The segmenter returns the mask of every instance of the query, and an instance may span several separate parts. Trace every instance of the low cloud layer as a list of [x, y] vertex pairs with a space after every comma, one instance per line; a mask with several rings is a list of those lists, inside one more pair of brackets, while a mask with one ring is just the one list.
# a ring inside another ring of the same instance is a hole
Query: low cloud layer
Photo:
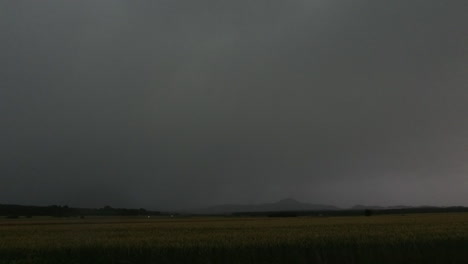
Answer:
[[264, 0], [218, 1], [159, 0], [155, 1], [79, 1], [3, 2], [0, 6], [0, 203], [43, 204], [68, 204], [74, 206], [123, 206], [155, 209], [188, 208], [228, 202], [257, 203], [292, 197], [303, 201], [348, 206], [359, 203], [388, 205], [401, 204], [467, 205], [468, 114], [468, 6], [465, 1], [334, 1], [316, 0], [268, 1]]

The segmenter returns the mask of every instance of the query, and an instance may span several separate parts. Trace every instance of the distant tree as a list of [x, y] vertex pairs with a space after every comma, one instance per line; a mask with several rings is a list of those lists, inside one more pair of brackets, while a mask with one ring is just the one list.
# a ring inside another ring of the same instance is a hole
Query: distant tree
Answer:
[[374, 212], [373, 211], [369, 209], [365, 209], [364, 211], [364, 215], [367, 216], [372, 216]]

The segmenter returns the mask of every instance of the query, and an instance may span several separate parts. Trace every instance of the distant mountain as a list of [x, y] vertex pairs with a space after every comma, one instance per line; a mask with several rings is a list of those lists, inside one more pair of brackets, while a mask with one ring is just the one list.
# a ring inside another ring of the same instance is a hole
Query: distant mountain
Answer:
[[377, 205], [372, 206], [366, 205], [356, 205], [352, 207], [351, 210], [363, 210], [367, 209], [376, 210], [380, 210], [397, 209], [408, 209], [415, 208], [412, 206], [406, 206], [402, 205], [390, 206], [384, 207], [386, 206], [375, 206]]
[[292, 199], [284, 199], [274, 203], [267, 203], [251, 205], [239, 204], [229, 204], [219, 205], [191, 211], [194, 213], [207, 214], [221, 214], [225, 213], [246, 212], [268, 212], [291, 211], [325, 211], [340, 210], [340, 208], [331, 205], [313, 204], [300, 202], [296, 200]]

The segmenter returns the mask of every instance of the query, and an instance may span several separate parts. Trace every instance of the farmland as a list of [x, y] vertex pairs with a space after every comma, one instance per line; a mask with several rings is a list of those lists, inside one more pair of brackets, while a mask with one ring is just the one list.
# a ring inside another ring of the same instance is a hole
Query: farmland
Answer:
[[0, 264], [21, 263], [468, 263], [468, 214], [464, 213], [449, 214], [379, 215], [380, 216], [267, 218], [216, 217], [156, 218], [130, 217], [122, 218], [112, 217], [64, 218], [0, 219]]

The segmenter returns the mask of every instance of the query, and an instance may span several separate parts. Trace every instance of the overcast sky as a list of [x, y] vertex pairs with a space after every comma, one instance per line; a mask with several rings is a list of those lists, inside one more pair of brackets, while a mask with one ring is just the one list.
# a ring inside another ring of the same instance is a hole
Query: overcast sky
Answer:
[[45, 1], [0, 1], [0, 203], [83, 206], [145, 207], [151, 209], [191, 208], [224, 203], [263, 203], [290, 197], [306, 202], [329, 204], [345, 207], [356, 204], [405, 205], [468, 205], [468, 2], [464, 0], [402, 0], [386, 1], [364, 0], [261, 0]]

